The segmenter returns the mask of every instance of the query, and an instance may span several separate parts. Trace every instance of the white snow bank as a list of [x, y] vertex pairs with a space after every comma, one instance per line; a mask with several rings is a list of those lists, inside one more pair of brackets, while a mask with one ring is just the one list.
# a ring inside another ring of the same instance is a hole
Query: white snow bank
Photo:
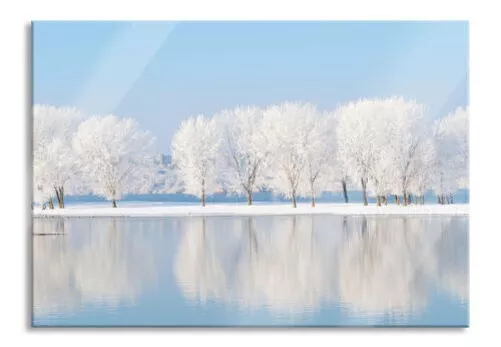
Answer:
[[360, 204], [318, 204], [313, 208], [306, 204], [298, 204], [298, 208], [294, 208], [289, 204], [262, 204], [250, 206], [243, 204], [215, 204], [204, 207], [197, 205], [159, 205], [144, 203], [128, 203], [124, 206], [113, 208], [108, 205], [86, 204], [69, 206], [65, 209], [43, 210], [38, 208], [33, 210], [33, 216], [38, 216], [105, 217], [117, 216], [126, 217], [151, 217], [174, 216], [222, 216], [245, 215], [279, 215], [312, 214], [359, 215], [469, 215], [469, 205], [465, 204], [443, 205], [417, 205], [405, 206], [391, 205], [378, 207], [374, 205], [364, 206]]

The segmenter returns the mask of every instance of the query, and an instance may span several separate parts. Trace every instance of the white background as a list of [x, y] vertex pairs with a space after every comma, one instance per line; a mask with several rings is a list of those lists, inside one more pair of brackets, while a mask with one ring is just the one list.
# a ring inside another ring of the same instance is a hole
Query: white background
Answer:
[[[180, 345], [216, 343], [220, 345], [297, 345], [315, 346], [323, 342], [340, 346], [372, 346], [380, 343], [386, 346], [456, 346], [480, 344], [499, 345], [501, 326], [500, 288], [501, 264], [500, 187], [501, 173], [498, 166], [501, 161], [501, 99], [500, 50], [501, 44], [499, 12], [492, 1], [390, 1], [386, 0], [370, 1], [307, 1], [294, 6], [291, 1], [202, 1], [157, 1], [141, 0], [132, 5], [132, 1], [85, 0], [81, 1], [3, 1], [0, 10], [0, 175], [1, 192], [0, 201], [1, 234], [0, 239], [1, 275], [0, 296], [0, 346], [70, 346], [74, 347], [94, 345], [129, 346], [150, 346], [155, 342], [164, 345], [173, 344]], [[470, 328], [462, 330], [432, 329], [299, 329], [266, 330], [246, 329], [194, 329], [30, 329], [30, 209], [29, 174], [31, 170], [29, 140], [31, 130], [29, 126], [30, 84], [28, 27], [30, 21], [42, 19], [192, 19], [410, 19], [454, 19], [470, 21], [470, 50], [471, 207], [470, 240]]]

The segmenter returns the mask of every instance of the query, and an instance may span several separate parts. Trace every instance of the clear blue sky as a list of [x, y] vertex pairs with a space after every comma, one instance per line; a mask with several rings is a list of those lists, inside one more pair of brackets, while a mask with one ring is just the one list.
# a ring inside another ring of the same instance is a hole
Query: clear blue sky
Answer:
[[89, 113], [113, 113], [121, 117], [133, 117], [156, 137], [159, 151], [169, 152], [171, 138], [182, 119], [200, 113], [210, 115], [221, 109], [244, 104], [264, 105], [286, 100], [300, 100], [316, 103], [320, 109], [330, 109], [347, 100], [368, 97], [401, 95], [427, 104], [433, 117], [439, 117], [468, 102], [468, 22], [34, 22], [33, 27], [34, 103], [77, 106]]

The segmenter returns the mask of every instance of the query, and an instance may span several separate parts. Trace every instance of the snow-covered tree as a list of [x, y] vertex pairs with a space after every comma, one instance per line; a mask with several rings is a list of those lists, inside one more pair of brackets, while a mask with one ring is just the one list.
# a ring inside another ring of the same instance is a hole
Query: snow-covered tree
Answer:
[[325, 179], [324, 187], [326, 191], [333, 192], [337, 192], [342, 191], [345, 203], [349, 203], [348, 194], [348, 186], [350, 183], [350, 173], [348, 160], [342, 148], [338, 146], [336, 135], [336, 131], [338, 123], [337, 115], [337, 111], [330, 111], [325, 114], [327, 118], [327, 124], [325, 124], [326, 130], [326, 144], [328, 148], [326, 165], [324, 177]]
[[[377, 199], [377, 204], [386, 203], [390, 193], [394, 194], [398, 203], [398, 195], [402, 195], [404, 205], [408, 204], [412, 182], [418, 176], [422, 178], [428, 177], [421, 172], [430, 170], [425, 164], [425, 158], [429, 157], [429, 147], [427, 141], [429, 125], [426, 118], [425, 107], [414, 100], [406, 100], [400, 97], [391, 97], [383, 99], [364, 99], [341, 106], [337, 112], [338, 122], [337, 130], [338, 160], [346, 165], [354, 181], [360, 182], [363, 192], [364, 204], [367, 205], [367, 187]], [[423, 189], [425, 184], [422, 180], [418, 185]]]
[[427, 168], [421, 166], [423, 158], [427, 149], [426, 144], [426, 140], [428, 135], [429, 124], [426, 117], [425, 107], [413, 100], [408, 101], [402, 98], [391, 98], [386, 101], [386, 111], [387, 145], [385, 149], [381, 148], [383, 155], [389, 158], [390, 178], [391, 189], [396, 196], [401, 194], [404, 206], [408, 204], [411, 185], [413, 180], [419, 173]]
[[58, 107], [47, 105], [35, 105], [33, 109], [33, 174], [34, 200], [43, 204], [47, 202], [52, 209], [53, 205], [53, 197], [56, 197], [60, 208], [64, 208], [64, 192], [75, 192], [78, 185], [79, 168], [72, 146], [72, 138], [79, 124], [83, 119], [83, 114], [75, 108], [69, 107]]
[[436, 175], [434, 185], [434, 190], [438, 197], [439, 203], [452, 203], [453, 199], [453, 195], [456, 190], [468, 186], [469, 150], [469, 133], [468, 108], [459, 108], [436, 122], [434, 128], [434, 137], [437, 154], [436, 167]]
[[305, 174], [306, 168], [308, 161], [308, 148], [311, 142], [315, 140], [315, 117], [317, 112], [315, 106], [309, 103], [286, 102], [281, 104], [268, 107], [264, 112], [265, 129], [269, 132], [270, 146], [273, 150], [271, 158], [270, 173], [271, 179], [270, 184], [273, 190], [285, 196], [292, 199], [293, 207], [297, 206], [296, 200], [297, 196], [302, 195], [302, 187], [300, 184]]
[[73, 142], [75, 152], [78, 156], [82, 171], [85, 176], [85, 180], [93, 194], [100, 196], [112, 201], [112, 206], [117, 207], [116, 203], [124, 194], [137, 193], [147, 193], [152, 188], [157, 170], [153, 149], [154, 139], [149, 132], [142, 131], [133, 119], [121, 119], [113, 115], [93, 116], [81, 123], [75, 135]]
[[302, 177], [301, 182], [300, 195], [309, 195], [312, 207], [315, 207], [315, 198], [320, 194], [327, 189], [330, 182], [330, 165], [335, 159], [335, 142], [332, 134], [334, 130], [332, 116], [325, 114], [321, 115], [313, 112], [305, 113], [304, 121], [305, 133], [305, 144], [304, 148], [305, 152], [305, 171]]
[[219, 172], [224, 185], [229, 192], [247, 196], [248, 204], [252, 205], [252, 194], [264, 185], [265, 181], [265, 173], [264, 169], [270, 153], [270, 148], [268, 142], [268, 135], [263, 126], [263, 112], [260, 108], [253, 106], [248, 107], [239, 107], [229, 110], [224, 110], [219, 114], [215, 116], [216, 121], [220, 129], [220, 133], [222, 137], [221, 149], [222, 157], [219, 168]]
[[364, 206], [368, 204], [367, 197], [367, 187], [369, 180], [370, 171], [374, 164], [375, 160], [375, 155], [377, 150], [373, 142], [373, 135], [384, 128], [384, 124], [379, 124], [373, 120], [376, 100], [364, 99], [354, 102], [350, 102], [338, 108], [337, 115], [338, 124], [336, 128], [336, 136], [339, 156], [349, 168], [350, 174], [354, 182], [360, 182], [362, 189]]
[[187, 119], [182, 122], [179, 129], [172, 140], [172, 160], [178, 171], [178, 176], [183, 187], [185, 193], [201, 198], [203, 207], [206, 203], [206, 196], [215, 192], [219, 189], [217, 173], [216, 159], [220, 147], [221, 139], [220, 135], [217, 130], [217, 126], [216, 121], [212, 118], [208, 118], [202, 115], [196, 117]]

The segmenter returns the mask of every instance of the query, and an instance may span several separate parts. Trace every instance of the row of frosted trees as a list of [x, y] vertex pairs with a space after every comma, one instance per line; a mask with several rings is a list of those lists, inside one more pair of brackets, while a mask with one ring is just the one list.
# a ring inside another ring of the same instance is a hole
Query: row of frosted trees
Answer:
[[[431, 188], [437, 195], [439, 204], [452, 203], [454, 191], [468, 185], [468, 109], [460, 108], [435, 122], [428, 118], [425, 107], [412, 100], [394, 97], [386, 99], [365, 99], [347, 103], [330, 112], [321, 112], [311, 103], [287, 102], [262, 108], [254, 106], [242, 107], [222, 111], [210, 117], [201, 115], [184, 120], [172, 140], [172, 163], [164, 165], [154, 147], [154, 138], [131, 119], [122, 119], [112, 115], [87, 117], [75, 108], [34, 105], [33, 175], [34, 201], [53, 209], [55, 200], [64, 209], [64, 194], [78, 195], [91, 193], [110, 200], [114, 208], [124, 194], [183, 192], [200, 198], [204, 206], [207, 196], [217, 192], [246, 196], [250, 205], [255, 192], [266, 190], [291, 199], [294, 208], [298, 197], [309, 197], [314, 207], [316, 197], [325, 192], [342, 192], [347, 203], [349, 189], [362, 190], [364, 204], [368, 205], [368, 196], [375, 196], [378, 205], [387, 204], [391, 197], [397, 203], [407, 205], [412, 202], [424, 204], [424, 192]], [[160, 184], [164, 189], [153, 191]]]
[[158, 167], [155, 153], [153, 149], [154, 139], [149, 132], [142, 131], [133, 119], [121, 119], [112, 115], [87, 117], [75, 108], [57, 107], [37, 104], [34, 108], [33, 165], [33, 200], [45, 207], [53, 208], [56, 200], [60, 208], [64, 208], [64, 194], [79, 195], [91, 193], [111, 201], [114, 208], [124, 194], [139, 193], [148, 193], [153, 185]]
[[428, 117], [425, 106], [402, 98], [394, 97], [385, 99], [365, 99], [347, 103], [330, 112], [321, 112], [311, 103], [288, 102], [263, 108], [252, 106], [225, 110], [211, 117], [201, 115], [183, 121], [172, 142], [172, 156], [180, 187], [187, 193], [200, 197], [204, 206], [207, 195], [222, 190], [234, 194], [247, 196], [248, 204], [252, 204], [252, 193], [264, 189], [271, 190], [292, 200], [294, 208], [298, 197], [309, 197], [313, 206], [318, 195], [330, 191], [343, 191], [344, 199], [348, 203], [348, 187], [362, 189], [363, 204], [368, 206], [368, 195], [375, 196], [378, 205], [387, 204], [391, 196], [397, 204], [424, 203], [424, 193], [433, 188], [440, 204], [453, 203], [453, 194], [457, 189], [468, 187], [468, 109], [461, 108], [434, 123]]

